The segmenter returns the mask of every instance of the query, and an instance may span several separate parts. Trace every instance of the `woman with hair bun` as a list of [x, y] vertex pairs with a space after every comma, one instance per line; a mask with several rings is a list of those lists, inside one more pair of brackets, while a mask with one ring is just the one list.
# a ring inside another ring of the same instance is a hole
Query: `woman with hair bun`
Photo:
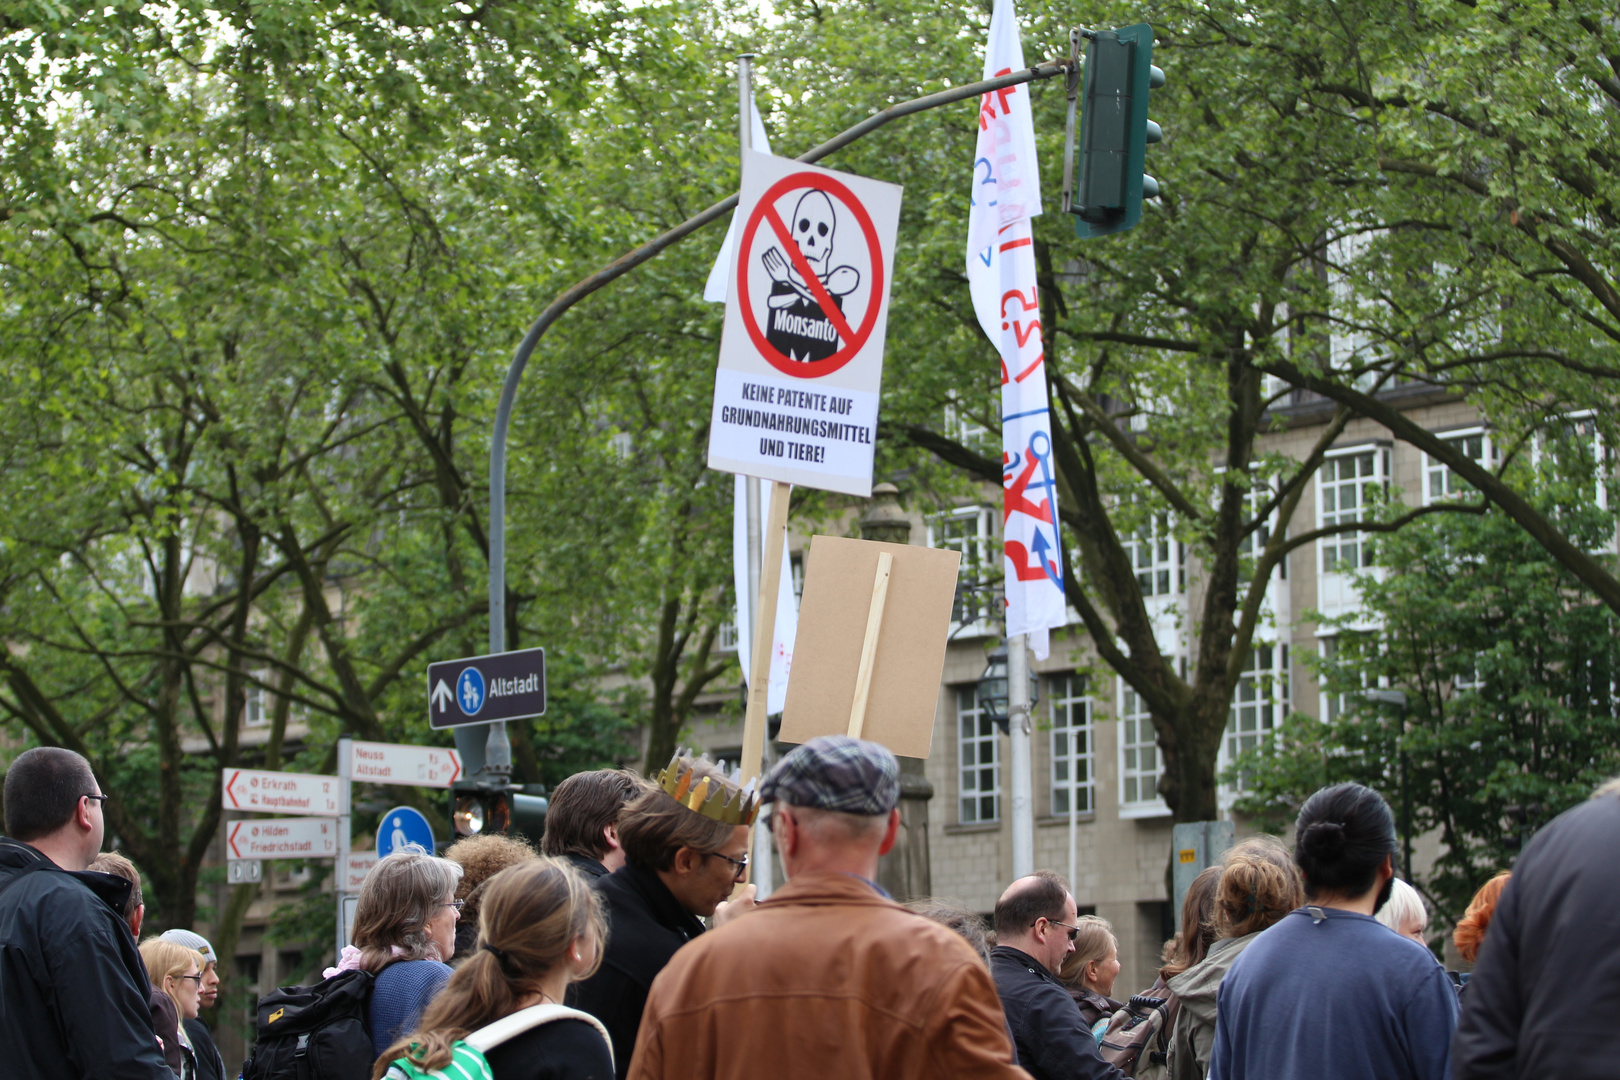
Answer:
[[1201, 962], [1171, 978], [1168, 985], [1180, 1002], [1170, 1041], [1169, 1072], [1170, 1080], [1203, 1080], [1209, 1070], [1210, 1052], [1214, 1038], [1219, 986], [1237, 957], [1265, 930], [1277, 923], [1304, 901], [1298, 871], [1283, 844], [1274, 837], [1261, 836], [1243, 841], [1229, 850], [1224, 856], [1213, 899], [1213, 923], [1218, 937]]
[[613, 1080], [614, 1066], [608, 1032], [593, 1016], [561, 1005], [568, 985], [591, 975], [599, 964], [607, 926], [599, 901], [579, 871], [558, 860], [538, 857], [507, 868], [485, 882], [477, 946], [423, 1015], [419, 1029], [395, 1042], [378, 1058], [372, 1080], [415, 1080], [433, 1072], [455, 1075], [454, 1064], [469, 1076], [481, 1073], [467, 1045], [483, 1053], [494, 1080]]
[[1396, 838], [1393, 817], [1385, 800], [1363, 785], [1347, 783], [1320, 790], [1307, 799], [1297, 819], [1294, 857], [1303, 877], [1305, 902], [1246, 945], [1220, 984], [1209, 1075], [1212, 1080], [1450, 1080], [1450, 1047], [1457, 1020], [1457, 998], [1443, 969], [1428, 948], [1389, 931], [1372, 917], [1391, 889]]

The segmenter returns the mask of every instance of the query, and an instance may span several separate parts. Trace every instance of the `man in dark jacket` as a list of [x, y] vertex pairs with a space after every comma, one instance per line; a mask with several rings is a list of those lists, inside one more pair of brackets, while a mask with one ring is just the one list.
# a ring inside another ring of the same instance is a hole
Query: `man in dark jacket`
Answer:
[[540, 847], [544, 855], [566, 859], [595, 883], [623, 865], [624, 859], [618, 834], [618, 820], [626, 805], [646, 790], [646, 782], [624, 769], [602, 769], [574, 774], [561, 782], [552, 792], [547, 809], [545, 828]]
[[0, 1045], [5, 1045], [5, 1075], [20, 1080], [173, 1080], [156, 1040], [147, 1005], [148, 977], [121, 913], [129, 895], [129, 882], [111, 875], [85, 871], [100, 849], [105, 830], [101, 792], [85, 759], [70, 751], [42, 746], [23, 753], [8, 768], [3, 791], [7, 838], [0, 838]]
[[597, 883], [600, 895], [607, 902], [610, 929], [601, 967], [591, 978], [570, 988], [568, 1003], [597, 1017], [611, 1034], [617, 1076], [622, 1080], [629, 1066], [651, 983], [683, 944], [705, 931], [700, 918], [714, 915], [717, 924], [752, 905], [752, 885], [737, 902], [726, 903], [745, 869], [749, 829], [706, 815], [712, 806], [706, 796], [715, 792], [714, 808], [738, 798], [736, 784], [722, 778], [709, 762], [678, 755], [660, 777], [660, 786], [649, 788], [623, 811], [617, 829], [626, 864]]
[[1615, 916], [1620, 874], [1620, 781], [1611, 781], [1589, 801], [1564, 813], [1538, 832], [1520, 855], [1493, 915], [1464, 1000], [1452, 1050], [1455, 1080], [1506, 1080], [1532, 1076], [1576, 1080], [1614, 1077], [1620, 1069], [1620, 941], [1620, 923]]
[[1064, 881], [1051, 871], [1042, 871], [1009, 885], [995, 907], [996, 946], [991, 955], [992, 973], [1015, 1045], [1018, 1063], [1037, 1080], [1124, 1080], [1125, 1075], [1101, 1058], [1096, 1039], [1083, 1021], [1075, 1000], [1055, 975], [1072, 949], [1078, 908]]

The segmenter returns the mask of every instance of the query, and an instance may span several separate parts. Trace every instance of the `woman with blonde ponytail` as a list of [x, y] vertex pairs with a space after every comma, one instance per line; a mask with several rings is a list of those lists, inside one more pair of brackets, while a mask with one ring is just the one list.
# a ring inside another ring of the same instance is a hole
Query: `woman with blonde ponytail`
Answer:
[[543, 857], [512, 866], [486, 881], [476, 948], [423, 1015], [419, 1029], [390, 1046], [374, 1067], [373, 1080], [411, 1080], [432, 1074], [482, 1076], [500, 1080], [613, 1080], [613, 1061], [607, 1033], [593, 1017], [561, 1005], [568, 985], [592, 974], [599, 964], [607, 926], [599, 903], [582, 876], [565, 862]]

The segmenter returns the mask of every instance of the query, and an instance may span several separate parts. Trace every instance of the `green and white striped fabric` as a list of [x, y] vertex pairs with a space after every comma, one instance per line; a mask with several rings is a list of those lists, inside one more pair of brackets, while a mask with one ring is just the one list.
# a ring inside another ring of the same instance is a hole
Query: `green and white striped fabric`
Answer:
[[435, 1070], [421, 1070], [406, 1058], [394, 1059], [383, 1080], [494, 1080], [489, 1065], [483, 1053], [461, 1040], [452, 1045], [451, 1061], [442, 1068]]
[[612, 1058], [612, 1046], [609, 1034], [600, 1021], [587, 1013], [553, 1003], [545, 1003], [525, 1008], [470, 1033], [465, 1040], [452, 1044], [452, 1060], [441, 1070], [423, 1071], [404, 1058], [394, 1059], [382, 1080], [495, 1080], [483, 1052], [538, 1026], [563, 1019], [580, 1020], [593, 1026], [603, 1039]]

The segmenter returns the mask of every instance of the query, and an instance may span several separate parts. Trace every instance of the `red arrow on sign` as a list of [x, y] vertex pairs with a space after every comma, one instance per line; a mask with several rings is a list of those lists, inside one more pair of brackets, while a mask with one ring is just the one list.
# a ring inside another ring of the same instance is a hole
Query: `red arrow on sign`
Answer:
[[230, 779], [225, 786], [226, 794], [230, 797], [233, 807], [239, 807], [239, 802], [234, 794], [233, 788], [234, 784], [240, 775], [240, 770], [236, 770], [232, 775]]
[[228, 835], [228, 844], [235, 855], [235, 857], [239, 859], [243, 857], [236, 843], [237, 835], [243, 823], [242, 822], [233, 823]]
[[461, 765], [458, 754], [453, 750], [447, 751], [454, 767], [454, 771], [450, 779], [451, 783], [455, 782], [461, 774]]

